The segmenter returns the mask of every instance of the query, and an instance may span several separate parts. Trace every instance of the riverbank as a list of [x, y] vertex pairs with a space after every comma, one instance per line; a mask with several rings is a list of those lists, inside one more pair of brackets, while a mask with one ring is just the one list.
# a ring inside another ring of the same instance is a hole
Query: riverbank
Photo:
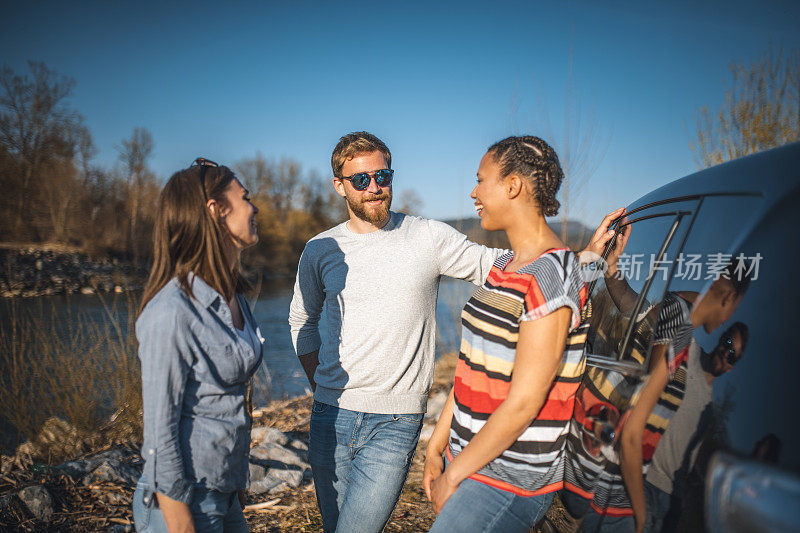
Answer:
[[[0, 465], [0, 530], [108, 532], [119, 533], [133, 531], [131, 499], [143, 462], [138, 453], [140, 444], [135, 437], [116, 438], [115, 443], [78, 454], [56, 464], [49, 464], [42, 456], [48, 452], [31, 443], [21, 445], [14, 457], [3, 456]], [[307, 453], [312, 396], [307, 395], [297, 398], [273, 402], [254, 411], [250, 464], [251, 484], [244, 513], [252, 531], [279, 532], [317, 532], [322, 530]], [[434, 523], [435, 516], [422, 488], [425, 447], [451, 387], [458, 355], [450, 352], [437, 362], [422, 433], [405, 487], [385, 531], [394, 533], [425, 532]], [[71, 445], [79, 449], [88, 445], [62, 424], [50, 422], [40, 440], [60, 445]], [[563, 510], [557, 502], [547, 516], [557, 525]]]
[[[68, 423], [51, 418], [35, 441], [21, 444], [14, 455], [0, 457], [0, 530], [45, 531], [132, 531], [131, 499], [143, 462], [138, 453], [140, 443], [135, 436], [118, 434], [113, 443], [98, 444], [104, 440], [98, 435], [80, 435]], [[254, 411], [251, 450], [251, 485], [245, 512], [252, 531], [321, 531], [321, 519], [317, 509], [307, 452], [312, 396], [305, 395], [297, 398], [273, 402]], [[425, 445], [451, 385], [457, 357], [452, 353], [442, 357], [437, 363], [422, 437], [401, 499], [386, 530], [394, 532], [427, 531], [435, 517], [427, 501], [421, 484]], [[63, 457], [52, 464], [46, 459], [51, 456]]]
[[0, 243], [0, 297], [7, 298], [21, 297], [26, 298], [50, 295], [67, 294], [93, 294], [99, 292], [109, 293], [114, 292], [119, 293], [142, 288], [147, 275], [147, 269], [118, 259], [106, 257], [94, 258], [74, 248], [61, 245], [29, 245], [13, 243]]

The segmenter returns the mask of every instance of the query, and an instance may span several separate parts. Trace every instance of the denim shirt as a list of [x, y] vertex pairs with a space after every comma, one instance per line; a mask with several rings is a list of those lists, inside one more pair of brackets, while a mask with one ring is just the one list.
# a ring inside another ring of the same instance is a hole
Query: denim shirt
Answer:
[[[146, 504], [152, 505], [154, 490], [180, 502], [190, 503], [195, 486], [227, 492], [243, 489], [248, 486], [250, 434], [251, 423], [245, 399], [248, 382], [262, 360], [262, 349], [254, 353], [252, 345], [239, 336], [234, 327], [230, 310], [223, 297], [200, 278], [190, 273], [189, 279], [194, 298], [186, 293], [174, 277], [147, 304], [136, 323], [136, 329], [142, 373], [144, 436], [142, 455], [145, 461], [143, 474], [149, 485], [144, 497]], [[245, 298], [237, 294], [245, 320], [251, 324], [262, 343], [264, 343]]]

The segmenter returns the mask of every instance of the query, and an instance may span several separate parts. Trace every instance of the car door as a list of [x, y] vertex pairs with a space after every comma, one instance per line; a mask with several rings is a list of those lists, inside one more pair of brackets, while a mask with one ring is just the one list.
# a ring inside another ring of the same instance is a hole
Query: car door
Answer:
[[[634, 405], [651, 369], [654, 339], [678, 328], [664, 328], [666, 320], [678, 320], [675, 315], [664, 317], [665, 301], [683, 300], [684, 314], [688, 316], [694, 302], [720, 273], [726, 262], [731, 260], [730, 248], [753, 223], [761, 198], [756, 192], [733, 191], [729, 193], [700, 194], [651, 202], [642, 206], [633, 205], [626, 218], [617, 224], [617, 230], [630, 226], [629, 241], [619, 264], [624, 280], [601, 277], [590, 285], [590, 297], [586, 319], [591, 323], [586, 346], [588, 365], [578, 394], [568, 446], [567, 486], [572, 485], [575, 493], [590, 501], [595, 512], [624, 515], [632, 513], [619, 466], [619, 434], [627, 413]], [[686, 380], [686, 369], [674, 368], [677, 372], [649, 420], [645, 441], [655, 446], [668, 427], [670, 418], [680, 405], [681, 380]], [[670, 342], [662, 337], [659, 342]]]

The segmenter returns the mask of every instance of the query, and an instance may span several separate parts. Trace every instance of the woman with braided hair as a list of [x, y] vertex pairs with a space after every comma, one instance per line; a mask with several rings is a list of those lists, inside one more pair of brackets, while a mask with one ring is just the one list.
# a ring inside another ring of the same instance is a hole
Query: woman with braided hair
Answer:
[[480, 531], [526, 532], [543, 518], [555, 494], [563, 486], [564, 446], [584, 363], [582, 345], [574, 337], [587, 295], [578, 259], [546, 224], [545, 217], [557, 214], [559, 203], [555, 197], [564, 176], [555, 152], [543, 139], [531, 136], [506, 138], [490, 147], [480, 163], [472, 196], [484, 230], [506, 231], [512, 250], [496, 260], [485, 282], [469, 300], [462, 313], [462, 340], [453, 388], [427, 448], [423, 485], [438, 517], [431, 532]]

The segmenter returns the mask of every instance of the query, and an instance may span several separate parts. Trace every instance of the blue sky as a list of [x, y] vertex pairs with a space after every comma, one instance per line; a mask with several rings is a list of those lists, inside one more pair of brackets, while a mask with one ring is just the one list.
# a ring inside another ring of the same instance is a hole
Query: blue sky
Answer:
[[4, 2], [0, 31], [0, 62], [24, 73], [27, 59], [38, 60], [77, 81], [71, 104], [84, 116], [99, 149], [97, 163], [114, 166], [117, 154], [114, 147], [138, 125], [150, 129], [156, 142], [151, 167], [163, 179], [201, 154], [226, 165], [259, 152], [270, 158], [291, 157], [323, 176], [330, 176], [329, 155], [339, 136], [353, 130], [369, 130], [386, 141], [394, 155], [396, 194], [410, 186], [426, 201], [421, 213], [438, 219], [473, 215], [470, 193], [479, 160], [489, 145], [510, 134], [537, 133], [563, 152], [565, 111], [571, 57], [571, 92], [585, 124], [593, 114], [603, 159], [571, 209], [571, 216], [594, 226], [604, 212], [628, 203], [652, 189], [697, 169], [691, 148], [696, 108], [705, 105], [716, 108], [723, 102], [731, 60], [753, 61], [772, 45], [791, 49], [800, 46], [800, 2], [787, 1], [530, 1], [522, 2], [230, 2], [226, 3], [72, 2]]

